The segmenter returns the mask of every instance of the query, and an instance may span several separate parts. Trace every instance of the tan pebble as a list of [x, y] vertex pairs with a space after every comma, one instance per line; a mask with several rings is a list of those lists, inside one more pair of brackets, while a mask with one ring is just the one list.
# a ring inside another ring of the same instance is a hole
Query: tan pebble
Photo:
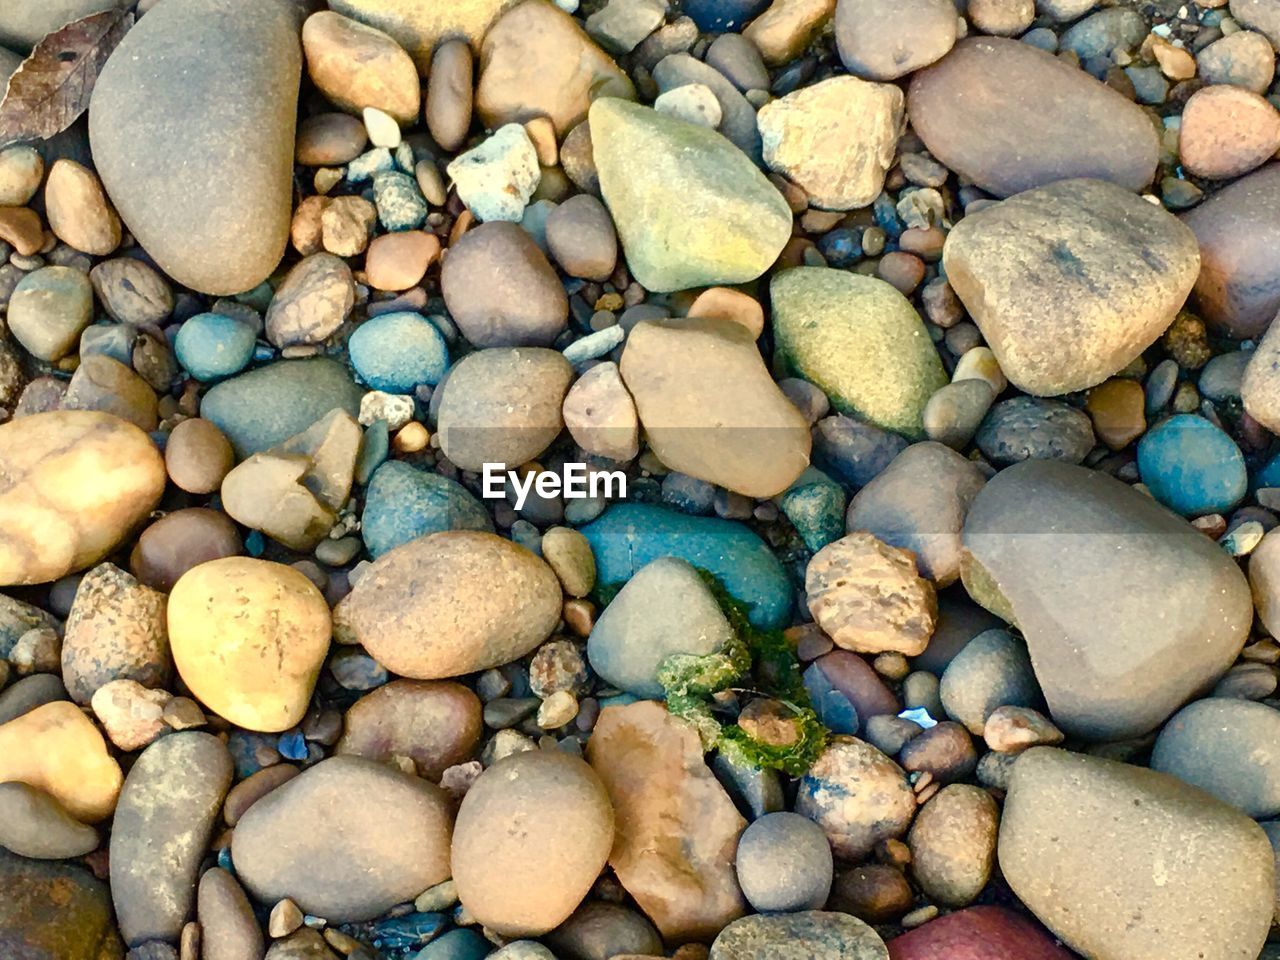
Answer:
[[[431, 205], [442, 206], [446, 203], [447, 195], [442, 175], [433, 161], [429, 159], [424, 159], [417, 162], [414, 170], [417, 183], [424, 197]], [[451, 237], [451, 243], [456, 238]]]
[[732, 320], [740, 324], [750, 331], [753, 338], [758, 338], [763, 331], [764, 325], [764, 314], [762, 306], [755, 298], [734, 289], [723, 287], [712, 287], [699, 294], [690, 307], [688, 314], [689, 318], [714, 317]]
[[777, 65], [798, 57], [816, 34], [830, 19], [835, 12], [836, 0], [775, 0], [764, 13], [749, 24], [742, 34], [756, 46], [767, 64]]
[[201, 955], [202, 929], [199, 922], [193, 920], [188, 922], [183, 926], [179, 941], [179, 960], [200, 960]]
[[547, 730], [553, 730], [558, 729], [571, 721], [578, 715], [579, 705], [575, 696], [570, 691], [558, 691], [542, 702], [537, 713], [537, 722], [540, 728]]
[[1006, 705], [997, 708], [986, 720], [983, 731], [984, 740], [990, 749], [1001, 753], [1016, 752], [1036, 745], [1054, 745], [1064, 741], [1064, 734], [1042, 714], [1030, 708]]
[[178, 487], [190, 493], [202, 495], [216, 491], [235, 462], [234, 452], [227, 438], [211, 421], [193, 417], [180, 423], [170, 433], [165, 452], [165, 463], [169, 476]]
[[969, 18], [975, 27], [985, 33], [1000, 36], [1015, 36], [1026, 30], [1035, 19], [1035, 0], [970, 0], [967, 10]]
[[131, 679], [118, 679], [105, 684], [94, 693], [91, 702], [94, 714], [102, 724], [113, 744], [122, 751], [129, 752], [141, 749], [159, 737], [166, 727], [163, 718], [164, 707], [172, 696], [165, 691], [149, 689]]
[[76, 705], [66, 701], [58, 701], [40, 706], [0, 726], [0, 781], [16, 780], [41, 789], [63, 805], [71, 815], [82, 822], [95, 823], [109, 816], [114, 810], [123, 780], [121, 769], [108, 753], [105, 741], [94, 725]]
[[301, 36], [308, 74], [321, 92], [331, 101], [346, 110], [357, 112], [367, 107], [377, 108], [401, 123], [410, 125], [416, 120], [420, 99], [418, 72], [413, 61], [397, 42], [380, 30], [327, 10], [312, 14], [304, 23]]
[[410, 230], [386, 234], [377, 237], [370, 243], [366, 254], [365, 269], [367, 282], [375, 289], [389, 291], [403, 291], [418, 284], [425, 275], [428, 268], [439, 258], [441, 250], [438, 238], [432, 234], [417, 230]]
[[294, 248], [305, 257], [324, 250], [322, 219], [324, 211], [332, 201], [326, 196], [311, 196], [304, 199], [295, 210], [290, 229], [291, 242]]
[[326, 195], [344, 179], [344, 172], [341, 168], [323, 167], [317, 170], [313, 178], [313, 184], [318, 194]]
[[45, 187], [46, 212], [52, 232], [61, 240], [77, 250], [97, 256], [105, 256], [115, 250], [121, 242], [122, 230], [120, 219], [109, 201], [97, 176], [91, 170], [72, 160], [59, 159], [52, 166]]
[[187, 697], [175, 697], [165, 705], [163, 712], [164, 722], [171, 728], [178, 731], [198, 728], [206, 725], [207, 719], [199, 705], [193, 700]]
[[393, 448], [398, 452], [408, 454], [419, 452], [425, 449], [429, 444], [431, 436], [425, 425], [416, 421], [411, 421], [399, 430], [395, 435], [392, 441]]
[[967, 380], [979, 380], [988, 384], [991, 388], [994, 396], [998, 396], [1008, 387], [1008, 382], [993, 351], [988, 347], [980, 345], [969, 349], [960, 357], [952, 376], [952, 382]]
[[257, 771], [233, 786], [225, 799], [223, 809], [223, 819], [228, 826], [234, 827], [246, 811], [258, 800], [298, 775], [300, 769], [288, 763], [277, 763]]
[[300, 909], [292, 900], [285, 898], [276, 903], [271, 909], [268, 924], [268, 933], [274, 940], [286, 937], [300, 928], [303, 923], [303, 915]]
[[567, 527], [551, 527], [543, 536], [542, 545], [543, 557], [556, 573], [566, 594], [579, 598], [586, 596], [594, 588], [596, 579], [596, 566], [590, 544], [580, 532]]
[[924, 279], [925, 265], [919, 257], [902, 251], [893, 251], [884, 255], [879, 262], [877, 272], [879, 277], [889, 283], [905, 296], [909, 297]]
[[594, 624], [595, 614], [594, 604], [587, 600], [574, 598], [565, 602], [562, 612], [562, 618], [571, 631], [576, 635], [584, 638], [588, 636]]
[[1087, 396], [1086, 409], [1092, 419], [1096, 435], [1112, 450], [1122, 450], [1146, 430], [1145, 405], [1145, 395], [1141, 382], [1130, 379], [1114, 378], [1090, 390]]
[[555, 127], [551, 120], [545, 116], [532, 118], [524, 123], [526, 133], [533, 144], [538, 157], [539, 164], [544, 167], [552, 167], [557, 165], [559, 161]]
[[332, 199], [322, 212], [321, 219], [324, 250], [341, 257], [355, 256], [365, 251], [369, 242], [369, 236], [378, 215], [373, 204], [361, 197], [347, 196]]
[[1152, 52], [1160, 67], [1163, 74], [1173, 80], [1186, 80], [1195, 76], [1197, 71], [1196, 59], [1186, 50], [1173, 44], [1162, 38], [1156, 37], [1152, 44]]
[[29, 256], [39, 253], [44, 242], [43, 226], [38, 215], [27, 207], [0, 207], [0, 239], [11, 244], [20, 255]]
[[1179, 144], [1180, 159], [1190, 173], [1210, 179], [1225, 179], [1242, 175], [1262, 165], [1280, 149], [1280, 112], [1263, 97], [1242, 88], [1229, 85], [1215, 85], [1200, 89], [1188, 100], [1183, 112]]
[[29, 202], [38, 189], [44, 173], [44, 163], [40, 153], [35, 147], [28, 145], [17, 145], [0, 150], [0, 206], [23, 206]]
[[439, 45], [434, 52], [429, 76], [425, 109], [425, 119], [430, 133], [440, 147], [447, 152], [456, 152], [464, 143], [471, 124], [473, 104], [473, 58], [470, 45], [463, 40], [451, 39]]

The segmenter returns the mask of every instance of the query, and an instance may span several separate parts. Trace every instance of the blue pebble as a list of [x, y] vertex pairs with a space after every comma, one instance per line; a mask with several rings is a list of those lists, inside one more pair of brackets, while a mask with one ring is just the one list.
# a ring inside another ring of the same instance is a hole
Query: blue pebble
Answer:
[[877, 225], [884, 230], [888, 239], [894, 243], [899, 240], [905, 228], [898, 215], [895, 202], [888, 194], [882, 192], [873, 203], [873, 217]]
[[227, 747], [232, 757], [236, 772], [236, 780], [244, 779], [263, 768], [258, 758], [258, 748], [276, 749], [277, 745], [275, 736], [238, 729], [233, 729], [228, 736]]
[[379, 315], [364, 322], [350, 336], [348, 346], [351, 363], [363, 381], [374, 389], [394, 394], [410, 394], [420, 384], [437, 385], [449, 367], [448, 348], [443, 336], [434, 324], [417, 313], [404, 311]]
[[264, 535], [260, 531], [254, 530], [249, 533], [245, 538], [244, 542], [246, 551], [251, 557], [260, 558], [265, 550], [266, 543]]
[[137, 327], [128, 323], [97, 323], [86, 328], [81, 335], [79, 352], [82, 358], [89, 355], [98, 354], [105, 355], [127, 366], [132, 366], [132, 356], [134, 343], [137, 337]]
[[402, 172], [393, 171], [379, 173], [374, 176], [375, 203], [381, 224], [388, 232], [415, 229], [422, 226], [428, 214], [428, 206], [420, 191], [414, 178]]
[[695, 22], [701, 31], [715, 33], [736, 32], [761, 13], [769, 4], [769, 0], [685, 0], [682, 11]]
[[713, 513], [715, 498], [715, 486], [709, 482], [678, 472], [672, 472], [662, 479], [662, 501], [667, 504], [684, 513], [696, 515], [707, 515]]
[[295, 730], [281, 735], [278, 741], [276, 749], [286, 759], [297, 761], [306, 759], [308, 752], [307, 743], [301, 731]]
[[394, 548], [418, 537], [448, 530], [474, 530], [492, 532], [492, 525], [487, 510], [468, 490], [455, 481], [438, 474], [425, 472], [401, 461], [387, 461], [374, 472], [368, 486], [362, 518], [362, 535], [371, 556], [375, 559]]
[[828, 476], [815, 468], [806, 469], [793, 485], [781, 495], [778, 502], [782, 510], [800, 535], [806, 546], [815, 553], [823, 547], [844, 535], [847, 500], [844, 490]]
[[803, 683], [809, 695], [812, 706], [820, 721], [835, 734], [857, 735], [860, 724], [858, 713], [852, 702], [839, 690], [833, 685], [818, 663], [813, 663], [803, 672]]
[[389, 458], [389, 429], [386, 420], [378, 420], [365, 430], [357, 457], [355, 480], [359, 485], [367, 485], [374, 473]]
[[653, 505], [627, 503], [611, 506], [600, 518], [580, 529], [592, 548], [596, 560], [598, 581], [602, 586], [627, 582], [637, 571], [655, 559], [666, 556], [676, 556], [716, 576], [731, 595], [749, 607], [750, 622], [761, 628], [781, 628], [790, 622], [792, 585], [778, 558], [754, 532], [742, 524], [718, 518], [689, 516]]
[[374, 944], [382, 950], [398, 952], [410, 949], [414, 949], [428, 941], [447, 925], [449, 921], [448, 915], [436, 912], [428, 913], [412, 913], [379, 922], [374, 926]]
[[253, 359], [256, 343], [255, 332], [239, 319], [216, 313], [202, 313], [189, 318], [180, 326], [174, 342], [174, 350], [178, 362], [191, 376], [200, 381], [209, 382], [220, 380], [242, 371]]
[[1148, 432], [1138, 444], [1137, 455], [1141, 479], [1157, 500], [1180, 514], [1191, 517], [1214, 513], [1225, 513], [1245, 496], [1249, 482], [1242, 452], [1227, 434], [1208, 420], [1194, 414], [1180, 414], [1167, 419]]
[[429, 944], [416, 954], [413, 960], [482, 960], [492, 952], [492, 946], [481, 936], [471, 929], [455, 929], [445, 934]]
[[831, 267], [844, 268], [854, 266], [863, 256], [862, 233], [860, 229], [840, 228], [829, 231], [818, 239], [818, 248]]
[[1280, 454], [1277, 454], [1258, 470], [1254, 478], [1254, 488], [1280, 487]]

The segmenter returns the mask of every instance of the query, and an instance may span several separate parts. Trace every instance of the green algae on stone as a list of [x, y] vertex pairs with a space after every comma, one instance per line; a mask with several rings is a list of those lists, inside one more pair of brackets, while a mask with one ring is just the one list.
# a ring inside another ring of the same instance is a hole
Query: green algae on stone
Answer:
[[779, 355], [795, 372], [824, 391], [839, 412], [853, 414], [883, 428], [912, 437], [922, 436], [922, 411], [933, 393], [947, 383], [947, 375], [921, 318], [898, 291], [885, 281], [829, 268], [802, 267], [782, 272], [772, 279], [773, 329]]
[[791, 235], [792, 215], [784, 198], [744, 153], [717, 132], [658, 113], [653, 109], [614, 98], [601, 98], [592, 105], [589, 115], [594, 155], [604, 199], [617, 226], [631, 272], [642, 286], [654, 292], [669, 292], [699, 287], [736, 284], [756, 279], [773, 264]]

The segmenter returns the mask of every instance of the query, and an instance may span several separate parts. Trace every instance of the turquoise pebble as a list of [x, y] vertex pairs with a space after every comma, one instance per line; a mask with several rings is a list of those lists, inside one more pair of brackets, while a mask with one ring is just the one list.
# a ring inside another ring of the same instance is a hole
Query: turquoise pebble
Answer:
[[386, 420], [378, 420], [365, 430], [358, 454], [355, 475], [356, 482], [361, 485], [367, 485], [376, 470], [386, 462], [389, 456], [390, 433]]
[[1208, 420], [1194, 414], [1180, 414], [1163, 421], [1147, 433], [1138, 444], [1137, 454], [1140, 477], [1155, 499], [1182, 515], [1192, 517], [1227, 511], [1242, 499], [1247, 491], [1248, 479], [1243, 456], [1234, 441], [1224, 432]]
[[416, 313], [404, 311], [383, 314], [366, 321], [353, 332], [348, 343], [349, 355], [354, 368], [364, 382], [374, 389], [390, 393], [409, 394], [420, 384], [437, 385], [449, 366], [448, 347], [441, 333], [432, 322]]
[[246, 324], [235, 318], [215, 313], [201, 313], [190, 318], [180, 326], [174, 344], [175, 354], [182, 367], [195, 379], [206, 382], [220, 380], [242, 371], [253, 358], [256, 342], [254, 331]]
[[449, 530], [475, 530], [492, 532], [492, 524], [484, 507], [467, 489], [449, 478], [420, 470], [400, 461], [389, 461], [377, 468], [369, 482], [361, 522], [362, 535], [371, 556], [376, 558], [416, 537]]
[[490, 954], [491, 946], [482, 936], [470, 929], [454, 929], [430, 943], [414, 956], [413, 960], [482, 960]]
[[792, 486], [779, 497], [779, 505], [810, 551], [815, 552], [844, 535], [847, 499], [843, 489], [828, 476], [815, 468], [806, 469]]
[[676, 556], [717, 577], [731, 596], [748, 606], [750, 622], [761, 628], [781, 628], [789, 622], [792, 599], [792, 584], [777, 557], [757, 535], [741, 523], [718, 518], [690, 516], [649, 504], [627, 503], [611, 506], [601, 517], [581, 528], [596, 558], [598, 584], [607, 585], [624, 584], [637, 571], [658, 557]]

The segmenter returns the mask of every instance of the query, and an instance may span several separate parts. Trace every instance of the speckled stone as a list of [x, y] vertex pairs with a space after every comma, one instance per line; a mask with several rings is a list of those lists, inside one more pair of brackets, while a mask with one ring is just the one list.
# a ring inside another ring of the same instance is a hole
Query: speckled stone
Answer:
[[884, 942], [872, 927], [855, 917], [844, 913], [809, 911], [782, 915], [756, 915], [743, 918], [727, 926], [716, 938], [711, 947], [710, 960], [888, 960], [889, 954]]

